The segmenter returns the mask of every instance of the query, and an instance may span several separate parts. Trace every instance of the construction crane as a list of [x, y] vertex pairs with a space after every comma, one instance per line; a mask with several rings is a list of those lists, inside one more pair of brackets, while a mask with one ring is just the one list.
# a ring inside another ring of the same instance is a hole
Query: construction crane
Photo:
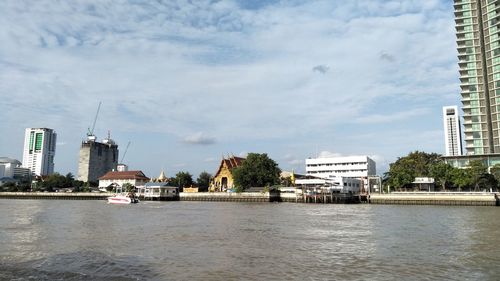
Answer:
[[131, 142], [129, 140], [126, 147], [126, 148], [120, 162], [120, 164], [123, 164], [123, 161], [128, 150], [129, 146]]
[[93, 122], [93, 124], [91, 130], [89, 126], [88, 130], [87, 135], [88, 140], [94, 141], [96, 140], [96, 136], [94, 135], [94, 131], [96, 123], [100, 109], [102, 102], [99, 102], [98, 108]]

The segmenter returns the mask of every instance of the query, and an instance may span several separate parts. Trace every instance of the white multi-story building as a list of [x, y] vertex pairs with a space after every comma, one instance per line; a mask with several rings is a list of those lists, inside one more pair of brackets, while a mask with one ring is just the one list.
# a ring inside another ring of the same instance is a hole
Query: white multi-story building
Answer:
[[43, 128], [27, 128], [25, 131], [25, 139], [23, 157], [23, 162], [22, 164], [24, 168], [29, 168], [34, 175], [41, 176], [52, 174], [54, 171], [54, 161], [56, 146], [56, 140], [57, 134], [53, 129]]
[[458, 106], [447, 106], [443, 108], [443, 122], [444, 126], [445, 148], [445, 156], [458, 156], [462, 155], [462, 149], [461, 126], [458, 111]]
[[29, 179], [30, 177], [30, 170], [26, 168], [22, 168], [21, 166], [21, 162], [15, 159], [10, 158], [6, 157], [0, 157], [0, 179], [4, 178], [11, 179], [22, 179], [24, 178]]
[[372, 159], [367, 156], [342, 156], [340, 157], [316, 158], [306, 159], [306, 174], [310, 176], [325, 178], [333, 178], [338, 177], [362, 179], [364, 181], [366, 189], [368, 182], [368, 176], [376, 176], [376, 164]]

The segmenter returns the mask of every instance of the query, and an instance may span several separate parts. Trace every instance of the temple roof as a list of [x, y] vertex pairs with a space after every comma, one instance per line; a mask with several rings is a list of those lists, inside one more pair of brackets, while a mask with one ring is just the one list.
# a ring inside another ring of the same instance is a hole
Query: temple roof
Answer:
[[168, 179], [165, 174], [163, 170], [162, 170], [159, 177], [156, 179], [159, 181], [164, 181]]
[[225, 163], [226, 166], [230, 171], [235, 168], [241, 166], [241, 165], [245, 159], [245, 158], [233, 156], [231, 157], [222, 159], [218, 169], [214, 176], [215, 178], [219, 174], [221, 170]]

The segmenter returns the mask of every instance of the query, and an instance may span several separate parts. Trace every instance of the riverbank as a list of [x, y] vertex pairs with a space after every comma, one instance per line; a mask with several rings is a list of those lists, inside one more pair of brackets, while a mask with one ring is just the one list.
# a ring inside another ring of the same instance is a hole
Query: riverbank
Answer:
[[[257, 192], [233, 193], [219, 192], [221, 193], [189, 193], [181, 192], [178, 197], [165, 199], [163, 200], [186, 201], [205, 201], [228, 202], [295, 202], [299, 203], [303, 202], [302, 197], [298, 197], [294, 194], [273, 194]], [[36, 199], [59, 200], [106, 200], [108, 197], [113, 195], [113, 193], [104, 193], [88, 192], [74, 193], [52, 192], [0, 192], [0, 199]], [[140, 200], [145, 200], [141, 195]]]
[[0, 198], [7, 199], [36, 199], [69, 200], [104, 200], [108, 197], [114, 195], [111, 193], [107, 193], [85, 192], [78, 193], [52, 192], [0, 192]]
[[499, 206], [500, 204], [498, 193], [482, 192], [394, 192], [389, 194], [370, 194], [369, 199], [369, 204], [386, 204], [409, 205], [450, 205], [473, 206]]
[[[394, 192], [389, 194], [370, 194], [366, 203], [373, 204], [378, 204], [417, 205], [437, 205], [482, 206], [500, 206], [499, 193], [479, 192]], [[292, 193], [268, 193], [254, 192], [232, 193], [181, 193], [173, 200], [186, 201], [238, 202], [267, 202], [314, 203], [359, 203], [365, 201], [359, 196], [353, 196], [358, 199], [353, 201], [340, 198], [323, 198], [323, 196], [310, 197], [306, 197]], [[114, 195], [111, 193], [72, 193], [50, 192], [0, 192], [0, 199], [41, 199], [64, 200], [104, 200], [108, 197]]]

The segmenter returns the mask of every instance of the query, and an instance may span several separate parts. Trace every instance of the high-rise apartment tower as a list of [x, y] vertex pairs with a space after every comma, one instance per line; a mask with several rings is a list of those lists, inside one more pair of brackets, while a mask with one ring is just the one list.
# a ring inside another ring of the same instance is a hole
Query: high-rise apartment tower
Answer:
[[461, 128], [458, 110], [458, 106], [447, 106], [443, 108], [443, 121], [444, 125], [445, 147], [445, 156], [457, 156], [462, 155], [462, 147]]
[[500, 142], [499, 138], [500, 122], [500, 0], [454, 0], [455, 18], [456, 25], [460, 79], [460, 83], [464, 116], [464, 123], [465, 146], [467, 155], [472, 155], [496, 153], [500, 153]]
[[57, 134], [53, 129], [43, 128], [27, 128], [25, 131], [25, 137], [22, 167], [30, 169], [32, 174], [39, 176], [43, 176], [51, 174], [54, 172], [54, 161], [56, 146], [56, 140]]

